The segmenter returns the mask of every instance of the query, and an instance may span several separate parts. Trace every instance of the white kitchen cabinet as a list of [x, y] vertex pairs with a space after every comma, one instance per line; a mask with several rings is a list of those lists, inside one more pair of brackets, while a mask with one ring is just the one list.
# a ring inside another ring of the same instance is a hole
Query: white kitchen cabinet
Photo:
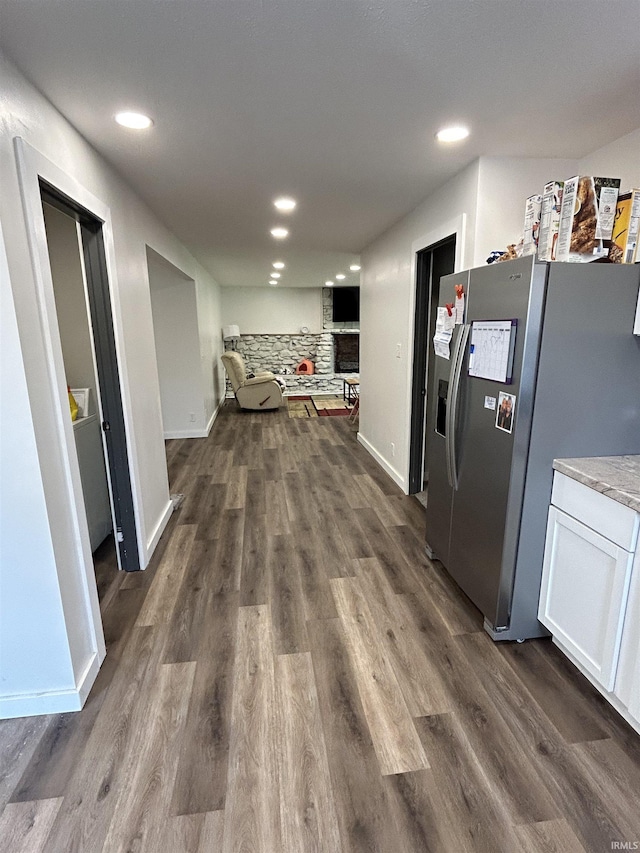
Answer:
[[539, 619], [552, 633], [554, 641], [636, 729], [640, 727], [640, 551], [637, 547], [640, 515], [632, 509], [556, 471], [551, 504], [549, 510], [539, 611]]
[[632, 716], [640, 721], [640, 549], [636, 554], [626, 610], [614, 692], [616, 696], [629, 711]]

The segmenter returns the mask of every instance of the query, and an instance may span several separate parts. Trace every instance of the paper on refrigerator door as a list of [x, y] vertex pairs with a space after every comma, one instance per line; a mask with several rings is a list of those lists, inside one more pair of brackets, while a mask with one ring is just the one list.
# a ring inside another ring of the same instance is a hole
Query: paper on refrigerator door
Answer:
[[449, 360], [450, 356], [450, 343], [455, 322], [455, 318], [449, 315], [447, 309], [443, 307], [438, 307], [437, 311], [436, 328], [433, 340], [435, 354], [445, 359]]

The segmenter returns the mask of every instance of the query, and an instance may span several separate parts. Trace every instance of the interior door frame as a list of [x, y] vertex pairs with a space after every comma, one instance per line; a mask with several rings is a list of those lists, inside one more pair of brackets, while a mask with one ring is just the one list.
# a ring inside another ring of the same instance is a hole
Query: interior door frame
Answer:
[[[428, 342], [427, 337], [428, 327], [420, 329], [417, 319], [417, 311], [424, 306], [424, 293], [420, 294], [418, 286], [418, 276], [421, 271], [420, 264], [425, 252], [435, 249], [450, 239], [455, 238], [455, 250], [454, 273], [465, 269], [466, 213], [442, 224], [437, 228], [412, 243], [411, 279], [412, 283], [410, 309], [410, 334], [409, 351], [412, 356], [409, 366], [410, 374], [408, 378], [407, 407], [409, 414], [409, 429], [407, 433], [406, 457], [407, 461], [407, 494], [414, 494], [422, 489], [417, 487], [418, 480], [422, 478], [424, 463], [424, 435], [428, 390], [421, 398], [421, 405], [417, 398], [421, 380], [426, 383], [428, 364]], [[423, 362], [425, 368], [420, 377], [416, 375]], [[426, 294], [426, 305], [430, 300], [430, 294]]]
[[[135, 562], [137, 569], [146, 565], [145, 539], [140, 497], [141, 492], [134, 433], [132, 427], [130, 387], [123, 350], [122, 314], [116, 286], [115, 257], [110, 211], [104, 203], [21, 138], [15, 138], [14, 143], [32, 265], [36, 286], [41, 332], [47, 358], [49, 389], [55, 413], [55, 440], [63, 470], [66, 494], [58, 497], [65, 503], [58, 509], [75, 532], [76, 554], [87, 575], [93, 575], [93, 564], [72, 424], [69, 418], [66, 383], [42, 204], [41, 185], [45, 185], [69, 202], [70, 206], [82, 210], [99, 223], [102, 238], [101, 261], [107, 278], [101, 283], [107, 290], [113, 324], [113, 340], [119, 375], [117, 379], [128, 455], [127, 463], [135, 529]], [[83, 267], [88, 260], [79, 242], [79, 250]], [[92, 609], [96, 607], [97, 599], [90, 595]]]

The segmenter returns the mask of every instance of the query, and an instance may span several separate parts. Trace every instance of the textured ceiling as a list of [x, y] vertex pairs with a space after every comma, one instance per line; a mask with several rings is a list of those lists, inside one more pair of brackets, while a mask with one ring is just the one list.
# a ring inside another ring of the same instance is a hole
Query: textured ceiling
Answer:
[[[126, 179], [223, 285], [265, 286], [272, 260], [287, 261], [283, 285], [316, 287], [353, 262], [368, 243], [421, 202], [434, 189], [480, 154], [577, 158], [640, 126], [640, 2], [623, 0], [528, 0], [205, 0], [0, 0], [0, 45], [22, 71]], [[140, 109], [155, 118], [155, 128], [140, 135], [118, 128], [111, 116], [124, 107]], [[441, 125], [462, 120], [473, 129], [470, 140], [443, 150], [432, 136]], [[298, 211], [286, 217], [276, 214], [271, 199], [284, 192], [299, 199]], [[268, 230], [285, 219], [292, 236], [282, 244], [272, 240]]]

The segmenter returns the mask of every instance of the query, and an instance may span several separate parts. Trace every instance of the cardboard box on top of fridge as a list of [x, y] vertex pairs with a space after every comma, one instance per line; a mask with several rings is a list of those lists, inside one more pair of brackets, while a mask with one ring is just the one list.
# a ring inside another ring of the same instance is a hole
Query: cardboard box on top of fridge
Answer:
[[538, 259], [544, 261], [552, 261], [556, 259], [557, 242], [564, 185], [563, 181], [552, 181], [545, 184], [542, 196], [538, 250]]
[[564, 186], [556, 253], [558, 261], [588, 262], [609, 256], [609, 247], [604, 243], [611, 240], [620, 183], [620, 179], [588, 176], [576, 176], [564, 182]]
[[638, 241], [640, 229], [640, 189], [634, 188], [629, 192], [619, 196], [617, 202], [612, 237], [612, 242], [609, 259], [615, 263], [633, 263], [638, 259]]
[[523, 246], [522, 255], [528, 255], [535, 254], [538, 246], [538, 241], [542, 196], [538, 194], [527, 198], [525, 208], [525, 215], [523, 235]]

